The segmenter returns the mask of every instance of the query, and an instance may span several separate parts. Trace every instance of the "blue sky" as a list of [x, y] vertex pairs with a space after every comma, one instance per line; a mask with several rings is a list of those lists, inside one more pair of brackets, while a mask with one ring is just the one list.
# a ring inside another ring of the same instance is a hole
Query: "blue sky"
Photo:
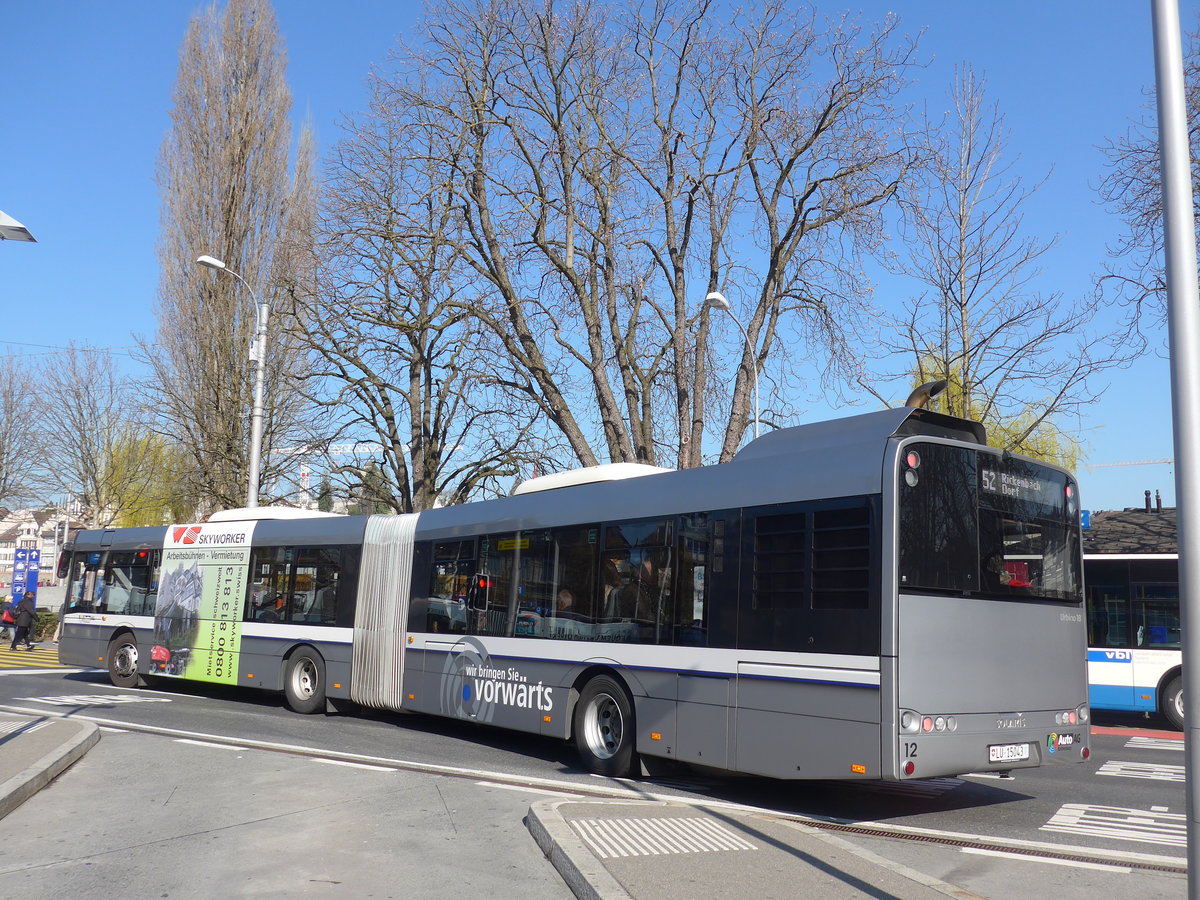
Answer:
[[[4, 143], [0, 159], [0, 209], [28, 226], [40, 243], [0, 242], [0, 342], [0, 354], [30, 357], [70, 341], [105, 347], [128, 347], [131, 333], [153, 334], [158, 200], [154, 177], [156, 157], [165, 131], [178, 51], [188, 20], [203, 4], [180, 0], [80, 2], [7, 3], [0, 10], [0, 52], [8, 70], [0, 85]], [[969, 62], [987, 77], [989, 97], [1000, 102], [1025, 178], [1035, 181], [1052, 169], [1051, 179], [1024, 211], [1028, 230], [1062, 238], [1045, 262], [1040, 290], [1085, 293], [1120, 225], [1097, 201], [1095, 187], [1105, 171], [1099, 146], [1144, 115], [1144, 88], [1154, 81], [1150, 4], [1120, 0], [982, 3], [930, 0], [908, 4], [821, 2], [824, 13], [849, 8], [875, 20], [897, 5], [905, 31], [925, 30], [921, 49], [930, 60], [913, 96], [928, 98], [931, 111], [943, 108], [954, 65]], [[339, 117], [366, 104], [365, 76], [414, 22], [417, 5], [386, 0], [348, 0], [340, 5], [312, 0], [275, 0], [288, 57], [295, 117], [311, 116], [323, 145], [337, 140]], [[1084, 436], [1090, 465], [1172, 458], [1168, 362], [1150, 352], [1131, 369], [1117, 373], [1103, 400], [1090, 411]], [[1152, 465], [1083, 468], [1079, 471], [1085, 508], [1106, 509], [1139, 505], [1145, 489], [1160, 490], [1165, 504], [1174, 505], [1173, 467]], [[1194, 21], [1195, 6], [1183, 6], [1185, 27]]]

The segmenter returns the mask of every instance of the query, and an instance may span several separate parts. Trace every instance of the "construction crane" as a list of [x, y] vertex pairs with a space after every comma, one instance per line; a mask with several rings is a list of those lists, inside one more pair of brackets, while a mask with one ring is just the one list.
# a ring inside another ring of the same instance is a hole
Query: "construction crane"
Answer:
[[1174, 465], [1174, 458], [1167, 458], [1165, 459], [1141, 460], [1094, 464], [1086, 464], [1082, 467], [1088, 469], [1136, 466], [1149, 465]]

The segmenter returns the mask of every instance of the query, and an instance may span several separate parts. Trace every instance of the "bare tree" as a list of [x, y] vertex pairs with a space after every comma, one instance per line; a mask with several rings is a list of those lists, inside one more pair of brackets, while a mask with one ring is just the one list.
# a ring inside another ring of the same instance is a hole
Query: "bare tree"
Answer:
[[83, 346], [56, 355], [41, 366], [37, 375], [39, 396], [53, 422], [53, 432], [60, 437], [44, 444], [40, 468], [44, 496], [67, 495], [81, 503], [80, 520], [92, 528], [115, 524], [158, 524], [169, 511], [174, 486], [170, 474], [176, 461], [163, 439], [149, 432], [139, 416], [133, 386], [118, 371], [111, 354]]
[[0, 504], [8, 505], [34, 499], [35, 472], [41, 468], [43, 430], [35, 424], [46, 404], [45, 398], [39, 397], [35, 388], [35, 374], [19, 367], [11, 360], [5, 360], [0, 365]]
[[[286, 58], [273, 12], [267, 0], [230, 0], [222, 11], [215, 4], [191, 20], [182, 46], [169, 130], [160, 155], [158, 176], [163, 205], [159, 255], [161, 267], [157, 341], [142, 346], [156, 378], [151, 391], [159, 398], [160, 428], [183, 446], [189, 458], [187, 489], [202, 510], [244, 504], [248, 476], [249, 414], [254, 373], [247, 354], [256, 316], [256, 297], [267, 298], [276, 310], [291, 309], [281, 299], [308, 275], [294, 266], [305, 257], [303, 229], [311, 226], [311, 139], [301, 141], [295, 180], [289, 178], [290, 96], [285, 79]], [[262, 485], [272, 484], [288, 457], [272, 457], [272, 448], [304, 442], [304, 416], [291, 399], [290, 377], [303, 374], [303, 354], [286, 337], [288, 323], [272, 315], [267, 343]], [[199, 268], [194, 262], [201, 253], [215, 256], [244, 278], [251, 291], [233, 277]]]
[[[1124, 219], [1127, 229], [1110, 251], [1112, 260], [1099, 280], [1110, 295], [1127, 304], [1131, 337], [1141, 334], [1144, 322], [1153, 327], [1165, 321], [1166, 307], [1161, 170], [1157, 123], [1154, 117], [1154, 89], [1147, 89], [1149, 112], [1143, 120], [1131, 126], [1124, 136], [1112, 140], [1103, 148], [1108, 160], [1108, 173], [1100, 185], [1101, 198]], [[1184, 71], [1186, 108], [1189, 125], [1194, 212], [1198, 241], [1200, 237], [1200, 30], [1195, 30], [1186, 38]]]
[[369, 456], [330, 459], [331, 474], [341, 477], [345, 491], [368, 505], [382, 505], [399, 512], [411, 512], [497, 490], [496, 480], [517, 475], [517, 466], [533, 452], [521, 442], [529, 430], [513, 412], [493, 403], [489, 383], [495, 379], [495, 344], [467, 311], [472, 279], [465, 277], [451, 236], [456, 220], [439, 160], [444, 148], [426, 142], [437, 133], [421, 125], [420, 115], [388, 103], [388, 86], [376, 81], [370, 117], [348, 124], [348, 137], [337, 146], [328, 173], [329, 190], [322, 225], [323, 281], [296, 318], [313, 359], [312, 397], [329, 411], [340, 441], [375, 448]]
[[940, 401], [946, 413], [985, 422], [995, 445], [1038, 455], [1072, 454], [1071, 421], [1098, 396], [1093, 376], [1120, 362], [1110, 347], [1088, 332], [1094, 314], [1088, 303], [1036, 290], [1039, 263], [1057, 239], [1034, 236], [1023, 227], [1022, 205], [1041, 185], [1027, 188], [1012, 169], [1007, 136], [998, 107], [985, 101], [985, 83], [966, 67], [956, 75], [949, 121], [928, 131], [939, 138], [932, 161], [905, 197], [908, 216], [900, 271], [921, 283], [925, 290], [907, 303], [907, 317], [899, 320], [892, 349], [907, 360], [902, 375], [918, 384], [944, 378], [951, 385]]
[[[395, 108], [424, 110], [421, 120], [435, 135], [420, 145], [439, 147], [450, 200], [461, 224], [450, 234], [461, 260], [487, 289], [469, 296], [469, 310], [499, 341], [512, 368], [499, 387], [550, 422], [579, 464], [602, 459], [697, 465], [705, 432], [719, 437], [721, 457], [732, 456], [750, 421], [750, 374], [773, 362], [783, 374], [796, 354], [823, 360], [840, 374], [853, 351], [847, 334], [862, 306], [857, 254], [873, 250], [881, 235], [878, 216], [916, 160], [894, 101], [914, 53], [890, 20], [873, 31], [844, 20], [827, 24], [776, 1], [750, 18], [719, 21], [712, 5], [663, 0], [631, 8], [581, 0], [570, 5], [524, 0], [448, 0], [434, 10], [423, 50], [400, 55], [390, 80]], [[720, 345], [703, 310], [704, 295], [737, 279], [748, 302], [750, 347], [722, 323]], [[742, 359], [726, 421], [712, 426], [707, 408], [713, 355]]]

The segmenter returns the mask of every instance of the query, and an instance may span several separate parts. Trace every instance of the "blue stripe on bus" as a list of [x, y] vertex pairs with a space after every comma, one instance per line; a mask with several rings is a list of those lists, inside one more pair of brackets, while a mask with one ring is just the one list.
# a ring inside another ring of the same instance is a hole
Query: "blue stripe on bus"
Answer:
[[[880, 686], [866, 682], [856, 682], [760, 675], [739, 675], [735, 673], [698, 670], [683, 670], [626, 664], [602, 663], [592, 663], [582, 660], [568, 660], [550, 659], [543, 657], [528, 657], [512, 655], [490, 654], [492, 659], [521, 662], [573, 664], [584, 665], [602, 664], [620, 670], [659, 672], [676, 672], [677, 674], [701, 677], [730, 678], [736, 677], [835, 686], [844, 686], [880, 690]], [[426, 648], [419, 648], [423, 653], [432, 654], [452, 655], [455, 651]]]
[[[1091, 683], [1089, 687], [1089, 704], [1092, 708], [1123, 711], [1156, 711], [1157, 707], [1155, 687], [1123, 687]], [[1142, 699], [1144, 695], [1150, 699]]]

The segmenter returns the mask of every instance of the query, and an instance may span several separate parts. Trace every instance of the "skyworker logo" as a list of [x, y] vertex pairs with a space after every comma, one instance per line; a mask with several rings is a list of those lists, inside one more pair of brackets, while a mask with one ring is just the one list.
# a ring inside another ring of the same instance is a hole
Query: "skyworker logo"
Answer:
[[172, 534], [173, 542], [177, 544], [190, 545], [196, 543], [202, 528], [198, 525], [192, 525], [190, 526], [178, 526], [173, 529]]

